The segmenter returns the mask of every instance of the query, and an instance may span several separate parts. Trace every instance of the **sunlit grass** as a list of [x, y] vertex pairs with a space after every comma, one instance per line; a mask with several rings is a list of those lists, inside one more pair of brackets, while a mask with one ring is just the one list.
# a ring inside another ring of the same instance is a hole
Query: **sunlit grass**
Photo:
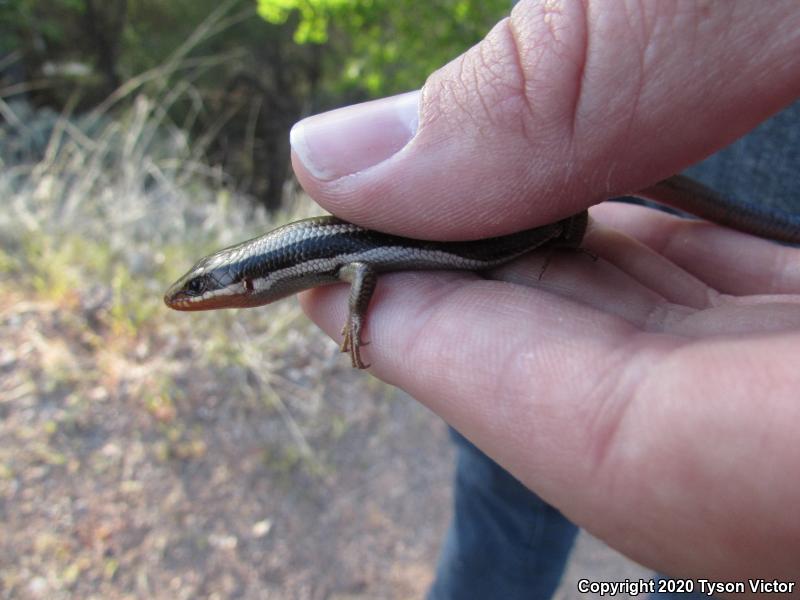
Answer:
[[[168, 116], [184, 95], [193, 96], [191, 79], [175, 79], [175, 64], [127, 83], [97, 112], [84, 116], [61, 115], [0, 99], [0, 338], [0, 501], [9, 508], [0, 532], [0, 551], [13, 558], [0, 565], [0, 587], [14, 597], [89, 597], [120, 597], [134, 593], [148, 598], [184, 576], [183, 589], [193, 586], [195, 560], [181, 566], [162, 558], [193, 538], [206, 546], [193, 549], [199, 565], [220, 559], [207, 540], [241, 540], [256, 554], [231, 557], [231, 574], [243, 566], [255, 573], [264, 563], [248, 532], [258, 526], [258, 544], [272, 544], [275, 536], [306, 536], [321, 507], [334, 516], [348, 504], [327, 502], [345, 494], [366, 494], [372, 475], [355, 473], [376, 456], [371, 440], [380, 440], [392, 415], [370, 397], [381, 388], [364, 386], [365, 375], [353, 371], [334, 343], [308, 324], [292, 299], [253, 310], [182, 313], [169, 310], [161, 299], [167, 287], [205, 254], [320, 210], [299, 193], [281, 214], [268, 215], [237, 191], [237, 183], [203, 159], [203, 151]], [[303, 518], [291, 523], [297, 501]], [[289, 554], [285, 564], [300, 564]]]
[[16, 116], [14, 152], [0, 153], [0, 195], [6, 199], [6, 209], [0, 213], [0, 293], [11, 313], [33, 306], [58, 314], [59, 333], [79, 342], [86, 355], [71, 357], [69, 345], [41, 343], [40, 376], [33, 385], [38, 393], [51, 394], [62, 388], [100, 386], [110, 397], [129, 398], [164, 428], [165, 456], [191, 458], [199, 446], [179, 431], [178, 404], [191, 404], [202, 391], [184, 382], [213, 381], [216, 373], [223, 373], [230, 398], [247, 398], [282, 418], [298, 456], [305, 457], [312, 472], [321, 470], [302, 429], [285, 405], [286, 388], [293, 390], [290, 397], [300, 397], [286, 371], [296, 365], [309, 368], [308, 348], [323, 348], [324, 365], [333, 354], [332, 346], [304, 322], [295, 303], [289, 301], [259, 310], [180, 314], [166, 309], [162, 299], [165, 288], [200, 257], [223, 246], [263, 233], [283, 222], [315, 212], [308, 200], [298, 199], [286, 213], [270, 216], [235, 191], [235, 185], [217, 170], [203, 164], [194, 153], [187, 137], [167, 121], [164, 100], [141, 95], [121, 114], [84, 120], [33, 112], [24, 104], [3, 106]]
[[[293, 216], [285, 213], [270, 218], [245, 198], [237, 197], [234, 182], [228, 181], [220, 172], [201, 163], [193, 153], [187, 137], [164, 120], [167, 107], [141, 95], [130, 110], [114, 120], [104, 118], [87, 123], [44, 114], [44, 124], [24, 125], [8, 134], [34, 138], [26, 146], [34, 147], [44, 134], [50, 137], [37, 162], [20, 162], [0, 152], [0, 192], [6, 200], [0, 219], [0, 272], [5, 282], [12, 281], [43, 298], [58, 300], [71, 291], [84, 291], [93, 284], [105, 285], [113, 294], [115, 316], [137, 328], [154, 317], [151, 304], [157, 305], [166, 285], [206, 252], [261, 233]], [[25, 105], [6, 105], [6, 111], [16, 111], [21, 124], [40, 117]]]

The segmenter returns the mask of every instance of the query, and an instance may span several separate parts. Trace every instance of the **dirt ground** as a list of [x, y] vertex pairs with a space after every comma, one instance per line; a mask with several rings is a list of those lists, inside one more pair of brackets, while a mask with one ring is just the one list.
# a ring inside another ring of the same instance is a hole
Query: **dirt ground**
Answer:
[[[191, 344], [172, 333], [141, 332], [124, 344], [92, 319], [91, 310], [7, 297], [0, 312], [0, 584], [1, 598], [129, 598], [360, 599], [421, 598], [430, 584], [440, 542], [449, 518], [453, 452], [443, 423], [410, 398], [350, 369], [332, 343], [310, 330], [289, 343], [286, 356], [307, 356], [288, 360], [266, 376], [252, 368], [234, 367], [223, 361], [214, 369], [193, 367]], [[578, 598], [577, 578], [637, 577], [647, 573], [585, 535], [580, 541], [557, 598]], [[306, 348], [294, 353], [292, 344]]]

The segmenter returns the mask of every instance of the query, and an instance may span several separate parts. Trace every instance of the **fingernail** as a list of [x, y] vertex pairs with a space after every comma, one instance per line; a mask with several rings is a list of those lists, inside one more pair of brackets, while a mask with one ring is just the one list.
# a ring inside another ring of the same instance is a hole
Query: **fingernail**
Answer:
[[415, 91], [399, 95], [342, 108], [307, 118], [297, 123], [291, 130], [290, 139], [292, 148], [303, 164], [318, 180], [331, 180], [358, 172], [378, 164], [393, 156], [413, 138], [418, 126], [418, 110], [420, 91]]

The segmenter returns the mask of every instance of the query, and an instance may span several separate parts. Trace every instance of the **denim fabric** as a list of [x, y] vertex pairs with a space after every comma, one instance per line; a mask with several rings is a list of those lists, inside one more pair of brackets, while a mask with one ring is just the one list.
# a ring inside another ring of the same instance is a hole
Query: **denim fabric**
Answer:
[[721, 150], [704, 161], [687, 169], [684, 173], [703, 182], [727, 197], [762, 201], [791, 212], [800, 212], [800, 195], [798, 185], [800, 181], [800, 100], [790, 106], [763, 123], [757, 128], [727, 147]]
[[[454, 516], [441, 553], [435, 581], [429, 593], [429, 600], [479, 600], [499, 598], [506, 600], [545, 600], [551, 597], [559, 583], [578, 529], [555, 509], [545, 503], [460, 435], [453, 433], [458, 451], [454, 491], [455, 503]], [[799, 100], [743, 138], [685, 172], [731, 198], [759, 199], [793, 212], [800, 211], [800, 102]], [[690, 594], [655, 594], [650, 596], [659, 599], [692, 600], [709, 597], [696, 592]]]
[[578, 529], [556, 509], [540, 499], [458, 433], [450, 431], [458, 449], [454, 495], [454, 517], [441, 554], [435, 582], [428, 596], [429, 600], [468, 600], [549, 598], [558, 586]]

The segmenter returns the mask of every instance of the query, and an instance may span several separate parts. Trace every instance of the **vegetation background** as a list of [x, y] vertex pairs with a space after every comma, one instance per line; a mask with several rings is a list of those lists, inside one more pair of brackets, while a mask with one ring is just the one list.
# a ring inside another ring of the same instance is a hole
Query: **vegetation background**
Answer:
[[[289, 172], [288, 130], [302, 115], [419, 87], [427, 74], [478, 41], [510, 8], [508, 0], [225, 0], [1, 0], [0, 5], [0, 491], [0, 598], [420, 598], [431, 581], [438, 547], [448, 519], [452, 453], [443, 424], [410, 399], [352, 370], [333, 344], [306, 323], [292, 301], [257, 310], [185, 315], [168, 311], [160, 301], [165, 287], [203, 254], [317, 210], [299, 191]], [[559, 596], [573, 598], [578, 577], [636, 577], [645, 573], [585, 537]]]

